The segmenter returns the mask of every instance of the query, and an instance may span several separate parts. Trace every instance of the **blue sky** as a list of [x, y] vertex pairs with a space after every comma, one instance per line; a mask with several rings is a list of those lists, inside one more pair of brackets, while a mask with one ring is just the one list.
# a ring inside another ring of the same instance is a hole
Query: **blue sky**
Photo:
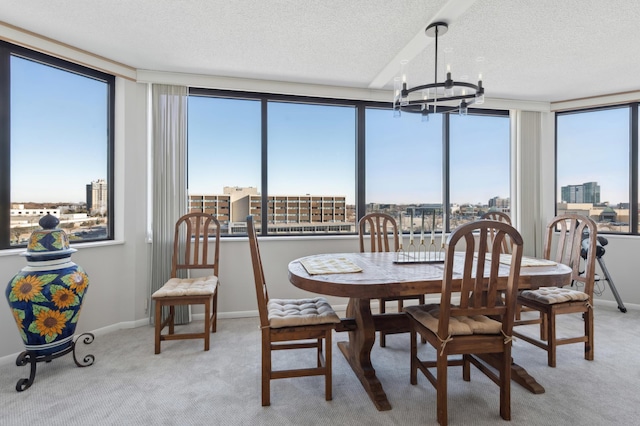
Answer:
[[[594, 181], [600, 185], [601, 197], [601, 202], [608, 201], [612, 204], [629, 201], [629, 107], [600, 110], [575, 114], [558, 115], [557, 135], [558, 143], [557, 153], [558, 161], [557, 173], [558, 187], [569, 185], [577, 185]], [[561, 195], [558, 189], [558, 202]]]
[[[85, 184], [106, 177], [106, 84], [12, 56], [12, 130], [11, 173], [13, 202], [85, 202]], [[268, 178], [271, 195], [343, 195], [353, 204], [355, 195], [355, 108], [270, 102], [268, 113], [269, 127]], [[433, 116], [426, 124], [416, 115], [406, 113], [396, 119], [389, 110], [368, 109], [366, 114], [367, 162], [367, 202], [388, 203], [440, 203], [442, 194], [441, 116]], [[189, 189], [192, 194], [221, 194], [224, 186], [254, 186], [260, 190], [260, 102], [255, 100], [226, 100], [191, 97], [189, 104]], [[558, 186], [596, 181], [601, 185], [602, 201], [628, 202], [628, 108], [560, 116], [558, 123]], [[509, 118], [469, 116], [451, 116], [451, 201], [455, 203], [485, 203], [494, 196], [508, 197], [509, 156], [508, 152]]]
[[[308, 105], [272, 102], [268, 108], [269, 143], [268, 160], [268, 179], [270, 195], [345, 195], [348, 203], [355, 203], [355, 111], [354, 107]], [[396, 119], [390, 110], [368, 109], [366, 115], [366, 160], [367, 202], [382, 203], [440, 203], [442, 198], [442, 120], [439, 114], [422, 123], [420, 115], [404, 114]], [[247, 100], [239, 101], [192, 97], [189, 104], [189, 187], [192, 194], [221, 194], [223, 186], [260, 186], [260, 101]], [[455, 162], [452, 178], [452, 193], [458, 202], [487, 203], [490, 197], [509, 197], [509, 121], [507, 117], [456, 117], [451, 118], [457, 129], [452, 134], [452, 158]], [[504, 167], [487, 167], [487, 161], [503, 162]]]
[[106, 109], [107, 90], [105, 84], [91, 79], [79, 77], [74, 74], [17, 57], [11, 57], [11, 196], [12, 202], [61, 202], [86, 202], [86, 185], [97, 179], [106, 179], [106, 134], [107, 130]]

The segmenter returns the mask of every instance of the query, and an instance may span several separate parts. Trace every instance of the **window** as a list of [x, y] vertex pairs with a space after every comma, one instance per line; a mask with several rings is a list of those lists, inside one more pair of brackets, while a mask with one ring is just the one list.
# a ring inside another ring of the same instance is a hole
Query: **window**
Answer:
[[442, 229], [443, 182], [442, 127], [442, 114], [432, 115], [428, 122], [421, 122], [421, 115], [407, 113], [398, 118], [387, 109], [366, 108], [366, 203], [367, 213], [376, 212], [388, 213], [396, 219], [403, 230], [408, 230], [412, 228], [411, 220], [413, 216], [413, 227], [416, 232], [430, 232], [434, 224], [436, 228]]
[[47, 213], [55, 215], [72, 242], [113, 239], [113, 166], [113, 113], [115, 80], [113, 76], [0, 41], [0, 95], [1, 109], [11, 113], [0, 115], [0, 170], [0, 248], [23, 247], [32, 231], [38, 228], [38, 220]]
[[[436, 114], [431, 116], [428, 122], [423, 122], [420, 115], [407, 113], [396, 119], [385, 109], [368, 108], [366, 114], [366, 198], [367, 212], [384, 212], [401, 219], [402, 229], [430, 232], [433, 227], [436, 232], [452, 229], [464, 223], [475, 220], [489, 209], [510, 213], [510, 177], [509, 170], [510, 140], [509, 117], [504, 111], [476, 111], [466, 116]], [[442, 220], [448, 216], [448, 225]]]
[[[260, 100], [234, 99], [199, 96], [189, 96], [188, 103], [188, 184], [189, 210], [212, 213], [221, 223], [221, 234], [246, 233], [245, 219], [251, 208], [257, 209], [260, 205], [249, 206], [259, 194], [261, 182], [261, 106]], [[239, 228], [237, 223], [243, 223]]]
[[493, 209], [509, 212], [509, 120], [507, 111], [485, 111], [462, 117], [435, 114], [425, 123], [419, 115], [405, 114], [399, 119], [394, 117], [389, 105], [370, 102], [199, 89], [192, 88], [189, 101], [189, 203], [191, 211], [211, 211], [222, 221], [228, 220], [227, 234], [246, 234], [245, 216], [252, 214], [264, 235], [327, 234], [355, 233], [358, 219], [367, 212], [386, 212], [400, 219], [403, 231], [440, 231], [450, 229], [447, 218], [458, 224], [475, 219], [486, 210]]
[[263, 216], [269, 224], [279, 224], [279, 229], [288, 234], [302, 233], [302, 227], [288, 228], [282, 224], [312, 224], [320, 232], [338, 233], [354, 231], [355, 221], [355, 108], [351, 106], [315, 105], [286, 102], [268, 102], [268, 172], [267, 179], [269, 191], [267, 213]]
[[629, 233], [637, 231], [637, 226], [632, 224], [630, 218], [637, 215], [637, 202], [631, 203], [630, 177], [633, 173], [637, 178], [637, 170], [631, 170], [629, 153], [632, 145], [630, 111], [638, 106], [627, 106], [561, 113], [556, 115], [557, 183], [557, 214], [576, 213], [590, 217], [597, 223], [599, 232]]
[[450, 200], [451, 210], [450, 229], [474, 220], [489, 210], [510, 213], [510, 124], [508, 116], [474, 115], [461, 116], [450, 115], [450, 165], [449, 169], [450, 181]]

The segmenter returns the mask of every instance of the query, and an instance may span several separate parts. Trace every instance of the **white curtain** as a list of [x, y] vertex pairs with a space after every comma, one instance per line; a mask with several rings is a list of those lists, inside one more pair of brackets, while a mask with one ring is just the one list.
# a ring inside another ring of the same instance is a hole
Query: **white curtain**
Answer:
[[[187, 213], [187, 148], [187, 101], [188, 91], [186, 87], [154, 84], [152, 90], [152, 165], [151, 239], [152, 245], [150, 295], [162, 286], [170, 278], [174, 231], [178, 218]], [[189, 322], [189, 306], [177, 306], [176, 311], [176, 323], [181, 324]], [[148, 312], [153, 322], [155, 306]]]
[[542, 203], [541, 196], [541, 158], [540, 151], [542, 136], [542, 118], [540, 112], [513, 110], [510, 115], [511, 122], [512, 156], [512, 162], [511, 173], [513, 181], [511, 199], [517, 216], [511, 218], [523, 237], [524, 241], [524, 254], [531, 256], [540, 256], [542, 252], [543, 235], [546, 224], [542, 223], [541, 207]]

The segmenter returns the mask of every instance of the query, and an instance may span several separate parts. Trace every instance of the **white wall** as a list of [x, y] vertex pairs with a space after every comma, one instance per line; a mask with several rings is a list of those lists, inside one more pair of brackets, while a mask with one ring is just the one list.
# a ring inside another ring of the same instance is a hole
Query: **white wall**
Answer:
[[[147, 198], [146, 111], [146, 85], [119, 76], [117, 80], [115, 179], [116, 198], [115, 209], [116, 242], [76, 246], [80, 250], [72, 256], [73, 260], [84, 267], [90, 278], [90, 284], [78, 325], [78, 332], [109, 329], [147, 324], [148, 315], [146, 311], [148, 299], [150, 246], [146, 241]], [[272, 237], [259, 240], [265, 273], [271, 296], [281, 298], [302, 296], [306, 293], [294, 287], [287, 281], [287, 265], [291, 260], [308, 254], [353, 251], [357, 250], [356, 237], [338, 237], [330, 238]], [[248, 245], [243, 237], [223, 241], [221, 253], [219, 309], [222, 317], [252, 314], [257, 310]], [[640, 237], [610, 236], [605, 260], [627, 307], [633, 304], [640, 305], [640, 288], [637, 284], [636, 256], [640, 251]], [[554, 196], [553, 155], [553, 120], [547, 117], [543, 120], [542, 139], [540, 150], [542, 161], [540, 183], [542, 190], [541, 216], [547, 220], [553, 215]], [[13, 362], [23, 346], [7, 304], [0, 301], [0, 360]], [[24, 258], [19, 255], [20, 250], [0, 251], [0, 283], [7, 283], [25, 264]], [[608, 288], [603, 297], [596, 297], [596, 301], [612, 301], [613, 297]], [[343, 306], [347, 301], [331, 297], [331, 303]], [[29, 44], [32, 48], [41, 42], [30, 36]], [[46, 40], [48, 52], [56, 52], [56, 47]], [[66, 51], [63, 56], [74, 58], [79, 52]], [[121, 67], [115, 71], [119, 75], [132, 74]], [[104, 69], [114, 65], [95, 60]], [[82, 55], [82, 62], [91, 64], [92, 59]], [[0, 36], [7, 30], [0, 25]], [[21, 35], [11, 34], [14, 41]], [[522, 185], [528, 185], [525, 177]]]

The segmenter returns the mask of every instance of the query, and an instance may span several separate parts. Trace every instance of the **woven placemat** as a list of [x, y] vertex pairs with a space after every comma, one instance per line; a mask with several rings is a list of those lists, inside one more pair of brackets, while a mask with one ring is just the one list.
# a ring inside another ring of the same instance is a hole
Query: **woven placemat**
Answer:
[[362, 269], [347, 258], [339, 257], [332, 257], [330, 258], [315, 258], [305, 259], [300, 261], [306, 270], [310, 275], [327, 274], [332, 274], [351, 273], [362, 272]]
[[[521, 262], [521, 267], [549, 266], [554, 266], [557, 264], [555, 261], [544, 259], [528, 257], [523, 256]], [[506, 265], [511, 265], [511, 254], [500, 254], [500, 258], [499, 262]], [[491, 256], [488, 252], [485, 259], [490, 260]]]

